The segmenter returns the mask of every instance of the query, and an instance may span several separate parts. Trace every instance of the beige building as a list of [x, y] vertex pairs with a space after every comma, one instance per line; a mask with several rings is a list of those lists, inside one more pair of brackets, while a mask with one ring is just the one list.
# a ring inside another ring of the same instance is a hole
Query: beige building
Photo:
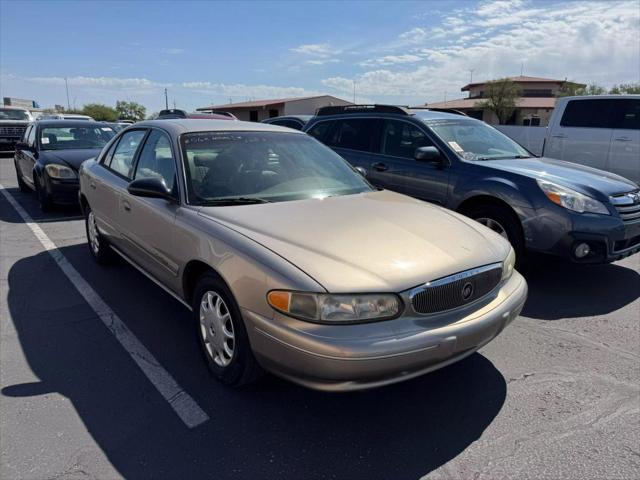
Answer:
[[224, 111], [232, 113], [240, 120], [258, 122], [268, 118], [287, 115], [314, 115], [318, 108], [328, 106], [332, 106], [351, 105], [352, 103], [330, 95], [263, 100], [224, 104], [198, 108], [197, 110], [206, 113], [218, 111]]
[[[513, 115], [505, 124], [516, 125], [547, 126], [549, 119], [554, 108], [556, 99], [561, 89], [565, 84], [574, 82], [546, 78], [522, 76], [509, 77], [509, 79], [518, 85], [522, 95], [517, 101], [517, 107]], [[472, 117], [480, 119], [490, 124], [499, 124], [497, 116], [489, 110], [481, 108], [478, 104], [484, 100], [484, 90], [487, 82], [469, 83], [461, 88], [461, 92], [468, 92], [467, 98], [425, 104], [432, 108], [448, 108], [462, 111]], [[573, 84], [582, 87], [586, 85]]]

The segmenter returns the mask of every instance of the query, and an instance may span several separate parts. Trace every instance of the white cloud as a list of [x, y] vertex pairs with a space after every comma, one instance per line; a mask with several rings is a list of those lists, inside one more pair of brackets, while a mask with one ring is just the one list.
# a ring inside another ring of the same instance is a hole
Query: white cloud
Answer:
[[294, 48], [290, 49], [292, 52], [304, 55], [314, 56], [321, 57], [327, 57], [335, 53], [327, 42], [320, 44], [304, 44]]
[[[364, 95], [394, 98], [398, 101], [441, 101], [446, 90], [448, 98], [463, 97], [460, 87], [469, 82], [470, 69], [474, 69], [474, 81], [518, 75], [524, 63], [524, 75], [558, 78], [568, 78], [585, 83], [596, 82], [606, 86], [622, 82], [637, 82], [640, 69], [640, 11], [637, 0], [617, 1], [577, 1], [565, 3], [542, 3], [519, 0], [495, 0], [481, 3], [477, 8], [455, 12], [443, 18], [441, 25], [428, 29], [417, 27], [400, 35], [405, 44], [396, 43], [392, 52], [387, 55], [363, 61], [358, 65], [372, 68], [354, 77], [333, 76], [322, 81], [323, 85], [345, 94], [352, 91], [354, 78], [359, 92]], [[407, 59], [414, 57], [423, 58], [418, 67]], [[393, 58], [406, 58], [407, 62], [392, 62]]]
[[[70, 86], [106, 88], [129, 89], [145, 89], [170, 86], [170, 84], [161, 83], [152, 81], [145, 78], [129, 78], [107, 77], [96, 77], [76, 76], [67, 78], [66, 80]], [[65, 77], [23, 77], [23, 80], [34, 83], [53, 85], [65, 85]]]
[[423, 60], [422, 56], [414, 54], [402, 54], [398, 55], [388, 55], [375, 59], [367, 60], [359, 64], [362, 66], [389, 65], [399, 64], [414, 63]]
[[236, 84], [213, 83], [206, 81], [195, 81], [193, 82], [184, 82], [180, 84], [180, 87], [191, 90], [199, 91], [204, 93], [246, 98], [246, 97], [255, 98], [280, 98], [300, 96], [305, 96], [318, 94], [320, 93], [300, 87], [286, 86], [275, 86], [259, 84], [258, 85]]

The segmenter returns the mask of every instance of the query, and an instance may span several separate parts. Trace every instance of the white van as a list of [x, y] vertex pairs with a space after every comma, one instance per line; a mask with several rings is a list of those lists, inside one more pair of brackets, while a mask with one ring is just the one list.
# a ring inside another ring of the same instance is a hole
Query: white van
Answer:
[[640, 95], [604, 95], [596, 96], [566, 97], [558, 99], [548, 127], [542, 155], [546, 157], [560, 159], [597, 168], [620, 175], [640, 184]]

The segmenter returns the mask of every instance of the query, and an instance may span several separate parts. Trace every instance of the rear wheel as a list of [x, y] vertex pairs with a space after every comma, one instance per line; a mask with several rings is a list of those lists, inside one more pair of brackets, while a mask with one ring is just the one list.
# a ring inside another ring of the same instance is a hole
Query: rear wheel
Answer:
[[115, 255], [108, 243], [100, 233], [97, 227], [95, 216], [90, 207], [87, 204], [84, 209], [85, 213], [85, 223], [88, 246], [92, 256], [97, 263], [104, 265], [113, 263]]
[[521, 225], [516, 215], [508, 208], [498, 205], [478, 205], [472, 207], [466, 211], [466, 215], [482, 224], [497, 233], [510, 242], [516, 253], [516, 257], [519, 263], [522, 261], [524, 253], [524, 240]]
[[232, 386], [240, 386], [251, 382], [260, 376], [262, 371], [254, 358], [240, 311], [228, 287], [214, 273], [210, 272], [202, 275], [196, 287], [193, 302], [193, 310], [197, 334], [207, 365], [212, 375], [222, 383]]

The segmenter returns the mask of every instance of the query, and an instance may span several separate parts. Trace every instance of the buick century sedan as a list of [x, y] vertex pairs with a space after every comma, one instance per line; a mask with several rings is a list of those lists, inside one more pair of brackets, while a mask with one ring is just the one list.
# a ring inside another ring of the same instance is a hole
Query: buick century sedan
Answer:
[[377, 387], [411, 378], [463, 359], [493, 339], [520, 313], [527, 295], [527, 283], [514, 268], [515, 254], [507, 239], [467, 217], [407, 196], [374, 188], [351, 166], [330, 149], [304, 133], [274, 125], [218, 120], [173, 119], [141, 122], [117, 134], [96, 159], [85, 162], [80, 170], [80, 201], [85, 215], [89, 250], [98, 263], [108, 263], [117, 253], [192, 310], [197, 337], [212, 375], [227, 385], [240, 385], [255, 379], [263, 369], [302, 385], [319, 390], [340, 391]]

